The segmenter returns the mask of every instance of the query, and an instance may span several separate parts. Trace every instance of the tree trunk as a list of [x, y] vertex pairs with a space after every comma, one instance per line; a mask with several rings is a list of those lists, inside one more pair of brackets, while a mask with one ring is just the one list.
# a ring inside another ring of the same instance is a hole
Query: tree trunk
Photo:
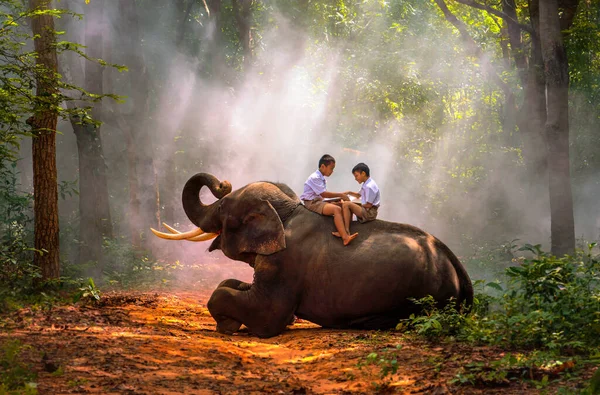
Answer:
[[207, 53], [210, 60], [210, 75], [218, 80], [222, 82], [227, 82], [231, 80], [230, 71], [223, 55], [223, 31], [221, 9], [222, 5], [220, 0], [207, 0], [207, 5], [210, 15], [208, 24], [209, 36], [207, 48]]
[[[113, 237], [110, 233], [111, 228], [110, 215], [101, 207], [107, 203], [107, 197], [102, 196], [107, 192], [106, 179], [106, 165], [103, 158], [103, 152], [98, 127], [90, 123], [80, 123], [76, 117], [72, 122], [77, 142], [79, 162], [79, 181], [80, 189], [79, 200], [80, 222], [80, 239], [79, 262], [94, 261], [101, 265], [102, 261], [102, 247], [103, 237]], [[97, 276], [100, 272], [100, 267], [96, 273]]]
[[251, 5], [251, 0], [231, 0], [237, 26], [239, 40], [242, 48], [244, 59], [243, 58], [244, 71], [248, 71], [251, 65], [252, 54], [251, 47], [251, 31], [250, 27]]
[[[103, 260], [102, 255], [102, 249], [103, 237], [112, 238], [112, 224], [109, 205], [106, 163], [104, 159], [100, 126], [88, 122], [84, 123], [71, 120], [77, 140], [79, 159], [79, 172], [80, 194], [79, 198], [80, 220], [80, 247], [79, 262], [97, 261], [98, 266], [94, 273], [97, 278], [101, 273]], [[103, 39], [101, 26], [104, 22], [102, 2], [95, 1], [86, 6], [85, 27], [85, 42], [87, 55], [93, 58], [102, 58]], [[103, 94], [103, 66], [95, 62], [85, 61], [84, 86], [86, 91], [96, 94]], [[92, 112], [92, 118], [97, 121], [102, 119], [102, 104], [98, 102], [93, 105]]]
[[549, 188], [551, 215], [551, 245], [552, 253], [558, 256], [572, 253], [575, 248], [573, 205], [570, 176], [569, 147], [568, 96], [569, 83], [568, 62], [566, 53], [561, 34], [558, 4], [558, 0], [544, 0], [539, 3], [540, 21], [540, 38], [546, 78], [547, 113], [545, 128], [548, 148]]
[[[161, 165], [160, 180], [160, 186], [159, 190], [163, 208], [162, 213], [162, 220], [169, 224], [175, 223], [175, 208], [181, 204], [180, 201], [181, 191], [177, 189], [178, 176], [175, 155], [176, 150], [174, 146], [175, 142], [170, 133], [166, 133], [167, 138], [160, 144], [163, 148], [161, 155], [163, 161]], [[179, 54], [173, 58], [173, 67], [177, 67], [177, 63], [182, 61], [182, 54], [184, 59], [190, 52], [186, 40], [184, 41], [187, 24], [186, 22], [191, 12], [192, 1], [186, 5], [182, 2], [177, 10], [178, 14], [177, 20], [182, 20], [177, 25], [175, 44]], [[172, 256], [172, 244], [167, 244], [164, 248], [167, 256]]]
[[[521, 29], [514, 24], [505, 22], [510, 44], [512, 57], [514, 60], [522, 85], [525, 85], [527, 65], [527, 59], [523, 48], [521, 36]], [[504, 0], [502, 3], [505, 14], [510, 18], [518, 22], [515, 0]]]
[[[36, 250], [44, 252], [34, 254], [34, 264], [40, 267], [43, 280], [59, 278], [59, 235], [58, 212], [57, 174], [56, 157], [56, 129], [58, 117], [56, 99], [51, 96], [58, 94], [57, 54], [55, 47], [55, 36], [54, 21], [52, 15], [38, 15], [33, 17], [31, 22], [35, 49], [38, 55], [36, 64], [43, 69], [37, 77], [36, 100], [36, 107], [33, 115], [28, 121], [32, 128], [33, 137], [32, 148], [33, 159], [35, 235], [34, 245]], [[30, 9], [48, 10], [49, 0], [29, 0]]]
[[[519, 112], [518, 125], [523, 141], [523, 154], [527, 170], [527, 177], [530, 185], [537, 185], [539, 180], [547, 180], [548, 168], [548, 161], [546, 148], [546, 139], [544, 126], [546, 121], [546, 104], [544, 67], [539, 38], [539, 15], [538, 0], [532, 0], [529, 4], [531, 24], [536, 34], [532, 36], [531, 51], [528, 68], [525, 72], [526, 79], [524, 83], [524, 100]], [[537, 194], [537, 190], [532, 190], [533, 195]]]
[[142, 235], [144, 230], [142, 227], [143, 222], [141, 216], [138, 179], [137, 168], [138, 157], [137, 148], [134, 142], [134, 132], [133, 134], [134, 122], [130, 118], [119, 113], [116, 117], [117, 126], [124, 136], [127, 156], [127, 173], [128, 179], [129, 199], [126, 219], [129, 233], [130, 243], [137, 249], [141, 248]]
[[[564, 47], [562, 43], [561, 30], [569, 29], [575, 16], [579, 0], [528, 0], [528, 6], [531, 26], [523, 25], [518, 22], [514, 0], [506, 0], [502, 1], [504, 14], [485, 4], [464, 0], [457, 1], [502, 17], [506, 21], [508, 33], [515, 64], [525, 92], [523, 104], [518, 112], [517, 123], [523, 142], [523, 154], [527, 168], [527, 178], [531, 186], [529, 194], [536, 196], [538, 180], [549, 180], [552, 246], [553, 253], [560, 254], [574, 250], [574, 235], [572, 197], [569, 173], [568, 102], [568, 64]], [[480, 51], [466, 30], [464, 25], [449, 10], [443, 0], [435, 0], [447, 19], [459, 30], [467, 45], [478, 56]], [[531, 54], [528, 65], [522, 50], [523, 46], [519, 29], [527, 30], [531, 36]], [[490, 74], [492, 78], [502, 89], [505, 93], [508, 105], [513, 102], [510, 91], [497, 75]], [[551, 83], [548, 78], [554, 79]]]
[[132, 110], [130, 114], [120, 116], [119, 126], [124, 134], [127, 148], [128, 160], [129, 202], [128, 221], [132, 244], [137, 247], [142, 246], [149, 249], [148, 238], [150, 233], [149, 228], [157, 225], [156, 213], [159, 208], [156, 193], [157, 188], [155, 184], [154, 143], [151, 135], [148, 131], [147, 125], [150, 91], [148, 74], [142, 50], [142, 40], [140, 35], [138, 11], [136, 7], [136, 3], [129, 0], [121, 0], [118, 5], [121, 18], [120, 33], [128, 56], [120, 61], [129, 66], [129, 70], [131, 84], [129, 88], [128, 101], [132, 102]]

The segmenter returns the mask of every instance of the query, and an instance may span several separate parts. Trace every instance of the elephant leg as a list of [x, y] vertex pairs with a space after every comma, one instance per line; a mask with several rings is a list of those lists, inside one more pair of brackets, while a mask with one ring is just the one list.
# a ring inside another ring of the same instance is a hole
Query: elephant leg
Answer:
[[217, 288], [224, 287], [236, 289], [242, 291], [244, 291], [249, 290], [252, 285], [251, 283], [247, 283], [236, 279], [229, 279], [222, 281], [217, 287]]
[[[242, 323], [230, 318], [222, 317], [217, 323], [217, 330], [218, 332], [231, 335], [232, 334], [239, 331]], [[217, 287], [218, 288], [224, 287], [238, 290], [243, 291], [249, 290], [252, 284], [248, 283], [235, 279], [226, 279], [220, 283]]]
[[292, 300], [286, 300], [287, 293], [282, 290], [273, 290], [258, 292], [253, 284], [248, 290], [241, 290], [223, 286], [218, 287], [213, 293], [207, 305], [210, 313], [217, 322], [217, 331], [228, 334], [238, 331], [241, 324], [245, 325], [251, 333], [264, 338], [274, 336], [284, 331], [287, 325], [293, 317], [294, 309], [294, 304]]
[[242, 323], [230, 318], [225, 317], [221, 317], [219, 320], [215, 318], [217, 322], [217, 326], [216, 328], [217, 332], [229, 335], [233, 335], [234, 333], [238, 332], [242, 324]]
[[[226, 317], [221, 317], [217, 321], [217, 330], [218, 332], [230, 335], [236, 332], [238, 332], [242, 324], [242, 323], [230, 318]], [[246, 283], [240, 280], [234, 279], [226, 279], [221, 282], [217, 287], [217, 289], [224, 287], [233, 289], [243, 291], [250, 289], [251, 285], [250, 283]]]
[[288, 323], [287, 321], [287, 326], [293, 325], [296, 320], [296, 317], [293, 313], [290, 317]]

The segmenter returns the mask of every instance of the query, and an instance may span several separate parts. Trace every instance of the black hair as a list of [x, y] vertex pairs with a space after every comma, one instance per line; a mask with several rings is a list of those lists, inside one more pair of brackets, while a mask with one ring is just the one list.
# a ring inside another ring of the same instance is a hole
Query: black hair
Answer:
[[367, 177], [370, 177], [370, 170], [368, 166], [364, 163], [361, 162], [354, 166], [353, 170], [352, 168], [352, 173], [356, 172], [360, 172], [359, 173], [364, 171], [366, 173]]
[[331, 163], [335, 163], [335, 159], [330, 155], [329, 154], [325, 154], [320, 158], [318, 166], [320, 169], [321, 165], [329, 166]]

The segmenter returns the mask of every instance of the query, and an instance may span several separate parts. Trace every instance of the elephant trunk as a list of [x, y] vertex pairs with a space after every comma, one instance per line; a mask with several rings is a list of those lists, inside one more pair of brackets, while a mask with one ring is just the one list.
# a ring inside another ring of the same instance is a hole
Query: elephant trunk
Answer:
[[231, 184], [227, 181], [220, 182], [216, 177], [206, 173], [198, 173], [190, 178], [185, 185], [182, 194], [182, 201], [185, 212], [191, 222], [206, 232], [211, 232], [218, 233], [220, 230], [220, 222], [218, 216], [218, 209], [219, 201], [209, 205], [202, 204], [199, 194], [203, 186], [207, 186], [211, 191], [214, 196], [219, 200], [231, 192], [232, 188]]

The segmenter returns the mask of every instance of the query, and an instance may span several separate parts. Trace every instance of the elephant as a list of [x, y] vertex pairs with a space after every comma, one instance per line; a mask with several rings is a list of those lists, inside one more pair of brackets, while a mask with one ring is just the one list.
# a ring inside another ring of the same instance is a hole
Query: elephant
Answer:
[[[326, 328], [387, 329], [395, 327], [400, 320], [420, 310], [413, 300], [432, 295], [439, 307], [451, 302], [459, 306], [471, 306], [473, 299], [473, 286], [465, 268], [451, 250], [437, 238], [414, 226], [380, 220], [351, 225], [360, 235], [348, 247], [332, 235], [333, 223], [331, 218], [313, 212], [305, 208], [295, 193], [285, 184], [274, 182], [254, 182], [232, 192], [231, 184], [206, 173], [198, 173], [191, 177], [184, 186], [182, 200], [185, 214], [198, 229], [182, 233], [166, 225], [171, 234], [152, 230], [157, 236], [169, 239], [199, 241], [213, 239], [208, 251], [221, 250], [228, 258], [248, 263], [254, 270], [253, 283], [247, 283], [234, 279], [222, 281], [212, 294], [207, 304], [208, 310], [217, 323], [217, 332], [232, 335], [245, 325], [250, 333], [262, 338], [279, 335], [297, 317]], [[205, 185], [218, 200], [209, 205], [203, 204], [198, 193]]]

